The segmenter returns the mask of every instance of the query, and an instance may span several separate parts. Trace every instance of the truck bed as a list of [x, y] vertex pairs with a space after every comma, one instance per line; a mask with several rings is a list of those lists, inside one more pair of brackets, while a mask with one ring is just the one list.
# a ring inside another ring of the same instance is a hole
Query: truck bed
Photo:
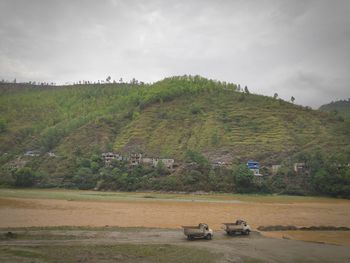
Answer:
[[188, 236], [190, 235], [191, 236], [200, 236], [204, 234], [205, 234], [206, 230], [202, 227], [198, 225], [199, 226], [182, 226], [184, 230], [184, 234]]
[[198, 229], [201, 227], [197, 225], [198, 226], [182, 226], [182, 228], [187, 229], [189, 228]]

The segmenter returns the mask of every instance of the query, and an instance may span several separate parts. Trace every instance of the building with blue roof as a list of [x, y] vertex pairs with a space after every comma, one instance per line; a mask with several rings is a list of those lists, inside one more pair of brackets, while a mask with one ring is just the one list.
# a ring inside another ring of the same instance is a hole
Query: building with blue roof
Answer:
[[254, 175], [257, 176], [262, 176], [262, 174], [260, 174], [259, 169], [260, 169], [260, 165], [259, 162], [251, 160], [249, 160], [246, 165], [247, 165], [248, 169], [252, 171], [253, 171]]

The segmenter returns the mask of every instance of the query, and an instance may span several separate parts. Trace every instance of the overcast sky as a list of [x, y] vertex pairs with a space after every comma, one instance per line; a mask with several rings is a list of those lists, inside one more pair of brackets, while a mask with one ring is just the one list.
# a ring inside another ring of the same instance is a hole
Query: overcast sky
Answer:
[[121, 77], [127, 80], [133, 78], [147, 82], [153, 82], [168, 76], [190, 74], [198, 74], [205, 77], [247, 85], [251, 92], [272, 96], [276, 91], [282, 99], [288, 100], [293, 95], [296, 99], [295, 103], [317, 107], [332, 100], [350, 98], [350, 0], [330, 0], [290, 1], [258, 0], [254, 1], [204, 0], [193, 1], [189, 0], [160, 1], [154, 0], [20, 0], [0, 0], [0, 78], [10, 80], [16, 78], [20, 81], [45, 81], [62, 83], [80, 80], [92, 80], [105, 79], [108, 75], [117, 80]]

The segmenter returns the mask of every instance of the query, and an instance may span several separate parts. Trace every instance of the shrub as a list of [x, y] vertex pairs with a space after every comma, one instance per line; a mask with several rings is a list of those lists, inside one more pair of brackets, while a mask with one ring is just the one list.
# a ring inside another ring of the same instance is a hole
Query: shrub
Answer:
[[200, 107], [196, 105], [192, 105], [191, 109], [191, 113], [194, 115], [196, 115], [200, 113], [202, 112], [200, 111], [202, 111]]
[[14, 175], [15, 183], [14, 181], [15, 186], [20, 187], [29, 187], [34, 185], [36, 181], [36, 176], [32, 169], [27, 167], [26, 167], [19, 169]]
[[212, 134], [211, 141], [212, 146], [216, 146], [219, 145], [220, 142], [220, 138], [218, 134], [216, 133], [218, 132], [215, 132]]
[[253, 172], [249, 170], [245, 164], [240, 164], [242, 165], [239, 165], [233, 170], [233, 174], [234, 178], [235, 188], [237, 192], [242, 193], [250, 192], [254, 191], [254, 176]]
[[83, 190], [90, 189], [91, 189], [95, 187], [98, 180], [98, 177], [92, 173], [91, 169], [87, 167], [83, 167], [79, 169], [77, 173], [73, 178], [73, 183], [80, 189], [85, 189]]
[[169, 172], [165, 166], [163, 162], [164, 161], [159, 160], [157, 163], [156, 168], [155, 166], [157, 175], [162, 176], [169, 174]]
[[199, 165], [205, 165], [209, 163], [209, 162], [206, 157], [201, 154], [201, 153], [191, 150], [187, 150], [186, 155], [186, 157], [187, 161], [197, 163]]
[[163, 190], [170, 191], [179, 190], [181, 188], [181, 184], [177, 178], [173, 176], [167, 176], [162, 182], [162, 186]]
[[15, 180], [14, 177], [9, 169], [4, 168], [4, 165], [0, 170], [0, 185], [6, 186], [10, 186], [14, 185]]
[[3, 119], [0, 119], [0, 133], [1, 133], [5, 132], [7, 128], [6, 123]]

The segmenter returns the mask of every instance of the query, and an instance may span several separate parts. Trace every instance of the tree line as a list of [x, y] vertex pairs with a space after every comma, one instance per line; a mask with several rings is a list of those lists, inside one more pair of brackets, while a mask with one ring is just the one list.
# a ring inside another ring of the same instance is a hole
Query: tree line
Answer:
[[186, 153], [186, 165], [173, 175], [160, 161], [156, 167], [144, 165], [131, 166], [125, 161], [113, 160], [110, 166], [105, 166], [104, 161], [99, 155], [95, 154], [88, 158], [79, 158], [72, 174], [66, 176], [60, 184], [51, 184], [47, 182], [47, 177], [34, 172], [31, 168], [25, 167], [13, 172], [12, 177], [8, 184], [19, 187], [59, 187], [85, 189], [130, 191], [143, 190], [170, 191], [192, 192], [196, 191], [238, 193], [254, 193], [269, 194], [273, 193], [295, 195], [321, 195], [350, 198], [350, 167], [344, 164], [344, 156], [328, 156], [318, 151], [311, 154], [299, 154], [298, 160], [304, 161], [308, 169], [306, 173], [296, 174], [291, 167], [287, 165], [287, 161], [283, 164], [281, 169], [274, 176], [256, 177], [250, 169], [243, 163], [236, 162], [230, 167], [212, 167], [208, 159], [200, 153], [189, 149]]

